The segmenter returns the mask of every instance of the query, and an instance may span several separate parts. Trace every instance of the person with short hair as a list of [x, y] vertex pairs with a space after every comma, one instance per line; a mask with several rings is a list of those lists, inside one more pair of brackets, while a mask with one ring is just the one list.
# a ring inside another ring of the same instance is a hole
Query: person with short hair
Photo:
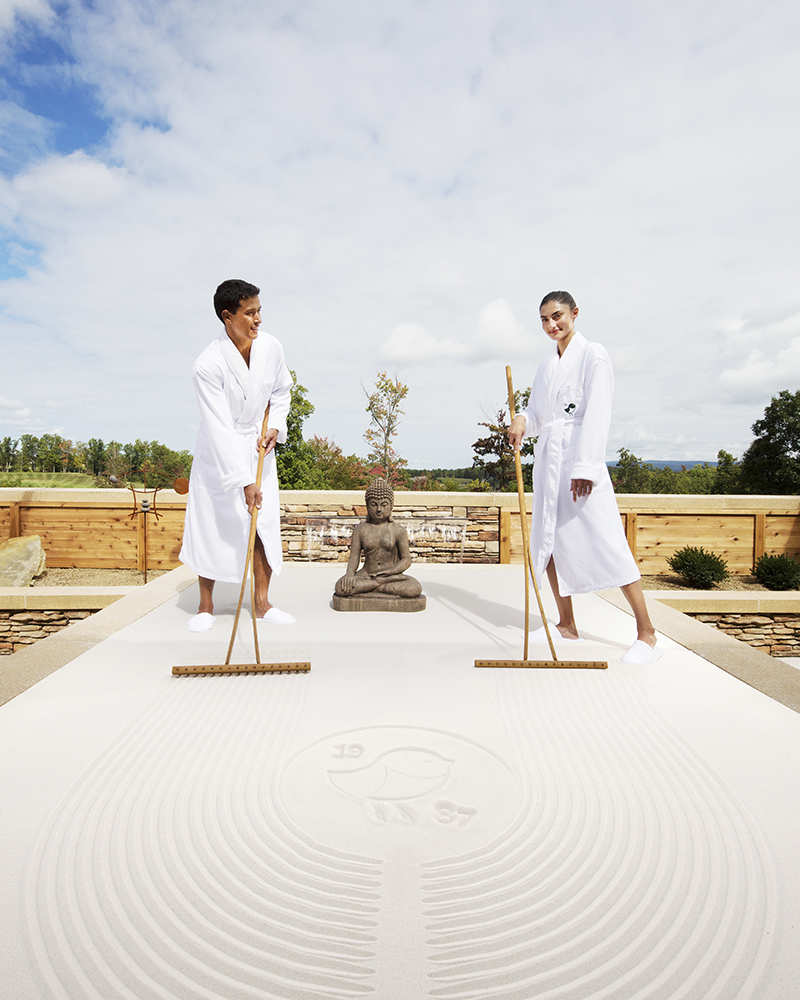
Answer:
[[[259, 508], [253, 563], [255, 582], [255, 617], [272, 624], [291, 624], [295, 619], [269, 602], [269, 587], [272, 574], [280, 574], [283, 562], [280, 534], [280, 508], [274, 446], [286, 440], [286, 423], [291, 399], [292, 377], [285, 363], [283, 347], [273, 336], [260, 332], [261, 308], [259, 287], [235, 278], [219, 284], [214, 296], [214, 310], [226, 329], [198, 357], [191, 371], [201, 419], [190, 477], [183, 541], [179, 559], [199, 576], [200, 598], [198, 612], [188, 623], [191, 631], [205, 631], [213, 626], [213, 592], [215, 580], [240, 583], [244, 573], [253, 506]], [[262, 424], [267, 405], [271, 406], [265, 440], [266, 451], [261, 482], [255, 483]]]
[[[539, 307], [543, 329], [555, 345], [555, 351], [537, 368], [527, 408], [515, 416], [509, 430], [509, 442], [516, 451], [525, 436], [538, 436], [535, 446], [531, 555], [534, 572], [540, 580], [546, 571], [558, 607], [557, 639], [579, 641], [571, 596], [619, 586], [634, 612], [638, 637], [621, 659], [629, 663], [653, 663], [661, 657], [640, 582], [640, 574], [625, 537], [605, 457], [615, 380], [609, 355], [601, 345], [589, 342], [574, 327], [580, 310], [568, 291], [548, 292]], [[544, 627], [531, 637], [536, 641], [545, 641]]]

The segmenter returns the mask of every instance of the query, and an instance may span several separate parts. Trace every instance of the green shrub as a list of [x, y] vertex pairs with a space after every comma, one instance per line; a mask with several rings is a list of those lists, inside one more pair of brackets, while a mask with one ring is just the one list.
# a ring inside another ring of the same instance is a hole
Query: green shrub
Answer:
[[764, 555], [757, 560], [754, 570], [755, 576], [764, 587], [770, 590], [795, 590], [800, 589], [800, 564], [793, 558], [785, 554], [779, 555]]
[[699, 589], [710, 589], [717, 583], [728, 579], [729, 574], [726, 561], [720, 557], [701, 548], [685, 547], [666, 559], [671, 569], [680, 575], [693, 587]]

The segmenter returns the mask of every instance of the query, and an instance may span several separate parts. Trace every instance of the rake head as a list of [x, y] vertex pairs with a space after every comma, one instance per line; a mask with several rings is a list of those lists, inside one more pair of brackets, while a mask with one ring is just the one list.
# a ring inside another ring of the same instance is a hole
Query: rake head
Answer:
[[286, 662], [280, 663], [221, 664], [217, 665], [178, 665], [172, 667], [172, 674], [176, 676], [185, 675], [251, 674], [266, 673], [302, 673], [309, 672], [311, 668], [310, 662]]

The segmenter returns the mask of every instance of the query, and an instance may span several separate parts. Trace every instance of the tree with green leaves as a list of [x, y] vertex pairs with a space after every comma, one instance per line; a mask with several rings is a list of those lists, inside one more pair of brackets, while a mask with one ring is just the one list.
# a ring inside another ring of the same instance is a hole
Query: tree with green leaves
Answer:
[[38, 459], [38, 467], [39, 471], [48, 472], [54, 472], [63, 471], [63, 462], [62, 439], [58, 434], [44, 434], [39, 438]]
[[101, 474], [104, 468], [106, 457], [106, 452], [104, 443], [102, 439], [90, 438], [86, 443], [85, 449], [87, 471], [91, 474], [96, 475]]
[[751, 429], [756, 438], [742, 456], [740, 467], [741, 484], [745, 492], [753, 494], [780, 495], [800, 495], [800, 390], [794, 393], [783, 389], [765, 409], [764, 416], [752, 425]]
[[33, 435], [29, 434], [23, 434], [20, 439], [20, 471], [35, 471], [37, 467], [39, 446], [39, 439]]
[[87, 466], [87, 446], [85, 442], [77, 441], [73, 443], [70, 454], [69, 467], [69, 471], [88, 473]]
[[143, 467], [147, 460], [149, 451], [149, 447], [148, 443], [137, 438], [133, 443], [126, 443], [123, 447], [122, 452], [125, 459], [128, 464], [131, 476], [141, 478]]
[[192, 460], [191, 454], [185, 450], [178, 452], [171, 449], [157, 441], [147, 442], [147, 455], [140, 470], [142, 480], [146, 482], [148, 488], [171, 488], [176, 478], [188, 478], [191, 470]]
[[315, 407], [307, 397], [307, 388], [298, 382], [296, 372], [291, 370], [292, 383], [290, 408], [287, 418], [287, 437], [284, 443], [275, 447], [278, 478], [282, 489], [327, 489], [322, 470], [317, 466], [313, 449], [303, 437], [303, 425], [306, 419], [313, 414]]
[[375, 389], [370, 394], [362, 384], [363, 389], [368, 401], [366, 409], [370, 416], [370, 425], [365, 433], [364, 438], [370, 449], [366, 462], [376, 466], [383, 477], [394, 485], [402, 480], [401, 471], [407, 464], [406, 460], [399, 457], [393, 445], [393, 440], [396, 436], [400, 417], [404, 412], [399, 406], [409, 392], [409, 387], [401, 382], [396, 374], [393, 379], [385, 371], [377, 373]]
[[[620, 448], [617, 463], [609, 469], [615, 492], [619, 494], [690, 494], [701, 495], [726, 492], [735, 492], [734, 483], [728, 464], [724, 464], [721, 471], [707, 463], [698, 464], [688, 468], [683, 465], [679, 471], [667, 466], [660, 468], [643, 461], [629, 450]], [[718, 457], [728, 453], [720, 452]], [[733, 456], [728, 456], [734, 464]]]
[[620, 447], [616, 464], [609, 470], [615, 492], [623, 494], [638, 494], [651, 492], [652, 477], [655, 470], [653, 466], [643, 462], [628, 449]]
[[20, 440], [14, 440], [10, 437], [5, 437], [0, 442], [0, 464], [5, 472], [9, 472], [17, 459], [19, 454], [18, 446]]
[[733, 455], [724, 450], [720, 450], [717, 455], [717, 466], [715, 472], [714, 480], [710, 493], [715, 494], [725, 494], [729, 495], [741, 492], [741, 467]]
[[129, 462], [125, 455], [124, 446], [119, 442], [111, 440], [106, 447], [103, 471], [103, 475], [108, 478], [115, 477], [119, 483], [126, 480], [131, 472], [131, 467]]

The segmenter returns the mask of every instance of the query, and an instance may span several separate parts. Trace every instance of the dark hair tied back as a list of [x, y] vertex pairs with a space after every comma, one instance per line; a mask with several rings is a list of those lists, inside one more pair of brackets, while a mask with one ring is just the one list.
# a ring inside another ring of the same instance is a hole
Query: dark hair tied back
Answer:
[[540, 304], [540, 310], [547, 302], [558, 302], [567, 306], [571, 311], [578, 307], [572, 295], [568, 292], [562, 290], [560, 291], [554, 291], [550, 292], [545, 296]]

